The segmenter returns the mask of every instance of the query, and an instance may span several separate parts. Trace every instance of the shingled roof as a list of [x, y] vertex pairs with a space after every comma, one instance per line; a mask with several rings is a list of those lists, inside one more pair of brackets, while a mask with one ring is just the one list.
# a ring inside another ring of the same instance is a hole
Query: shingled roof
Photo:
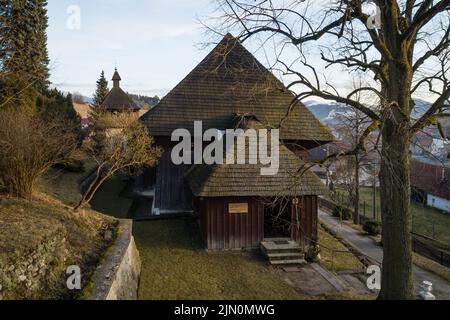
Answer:
[[[233, 36], [227, 35], [197, 67], [186, 76], [158, 105], [141, 117], [141, 121], [147, 125], [152, 135], [157, 136], [170, 136], [175, 129], [183, 128], [193, 131], [194, 121], [203, 121], [204, 130], [211, 128], [223, 130], [231, 127], [234, 115], [239, 114], [255, 116], [267, 128], [278, 128], [285, 117], [294, 98], [293, 94], [270, 72]], [[281, 136], [283, 140], [299, 140], [315, 141], [319, 145], [335, 140], [327, 128], [323, 126], [303, 104], [297, 103], [281, 127]]]
[[114, 83], [113, 87], [108, 94], [103, 102], [100, 107], [108, 111], [115, 112], [131, 111], [135, 112], [141, 110], [137, 105], [120, 87], [120, 82], [121, 78], [116, 68], [112, 79]]
[[[254, 165], [247, 164], [243, 165], [231, 164], [204, 165], [195, 165], [187, 172], [185, 177], [189, 187], [195, 196], [200, 197], [211, 197], [246, 196], [265, 197], [319, 195], [327, 195], [329, 192], [319, 177], [307, 169], [307, 165], [302, 161], [291, 151], [283, 145], [280, 145], [279, 169], [277, 174], [272, 176], [262, 176], [260, 169], [265, 166], [260, 164]], [[260, 128], [262, 125], [256, 120], [239, 122], [239, 128]]]

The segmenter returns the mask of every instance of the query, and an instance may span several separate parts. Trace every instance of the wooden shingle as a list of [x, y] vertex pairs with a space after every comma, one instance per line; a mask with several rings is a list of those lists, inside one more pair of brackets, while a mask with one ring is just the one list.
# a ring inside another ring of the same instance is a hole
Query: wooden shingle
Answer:
[[153, 136], [170, 136], [174, 130], [181, 128], [193, 131], [194, 121], [203, 121], [204, 130], [211, 128], [223, 130], [231, 127], [234, 115], [239, 114], [256, 116], [265, 127], [272, 128], [280, 128], [282, 140], [298, 140], [315, 141], [319, 145], [332, 141], [333, 137], [329, 130], [321, 124], [303, 104], [299, 103], [291, 105], [295, 97], [291, 92], [248, 51], [244, 47], [236, 38], [228, 34], [197, 67], [186, 76], [158, 105], [141, 117], [141, 121], [147, 126]]
[[[277, 197], [296, 196], [319, 195], [327, 195], [329, 191], [318, 177], [308, 169], [308, 165], [302, 161], [291, 151], [285, 146], [281, 144], [279, 151], [279, 165], [278, 174], [271, 176], [267, 176], [261, 175], [261, 168], [268, 167], [260, 164], [251, 165], [247, 163], [243, 165], [233, 164], [203, 165], [194, 165], [186, 174], [185, 178], [194, 196], [203, 197], [255, 196], [258, 197]], [[249, 122], [244, 119], [239, 121], [238, 127], [244, 129], [260, 129], [264, 127], [259, 121], [252, 119]], [[246, 141], [247, 158], [248, 160], [248, 141]]]

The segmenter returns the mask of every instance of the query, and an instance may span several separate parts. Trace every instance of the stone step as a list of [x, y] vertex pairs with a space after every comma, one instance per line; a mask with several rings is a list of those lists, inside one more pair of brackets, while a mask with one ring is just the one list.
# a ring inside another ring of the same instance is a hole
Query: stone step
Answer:
[[299, 250], [295, 250], [289, 249], [291, 250], [269, 250], [271, 251], [262, 250], [263, 254], [268, 257], [270, 255], [280, 255], [287, 254], [285, 255], [293, 254], [302, 255], [303, 253], [303, 251]]
[[272, 265], [300, 265], [308, 263], [303, 259], [296, 259], [294, 260], [271, 260], [270, 263]]
[[285, 260], [292, 259], [302, 259], [304, 256], [304, 254], [300, 252], [290, 252], [288, 253], [271, 253], [267, 254], [267, 255], [270, 260], [274, 260], [287, 259]]
[[265, 249], [266, 251], [279, 250], [301, 250], [301, 248], [296, 242], [290, 241], [288, 242], [290, 243], [282, 244], [276, 244], [272, 242], [265, 242], [264, 240], [261, 244], [261, 247]]

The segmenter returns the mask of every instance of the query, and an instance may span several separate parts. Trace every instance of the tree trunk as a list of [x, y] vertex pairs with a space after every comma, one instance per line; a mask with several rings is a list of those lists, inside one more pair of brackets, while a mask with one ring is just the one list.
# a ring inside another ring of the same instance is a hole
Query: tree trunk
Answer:
[[97, 171], [95, 179], [91, 182], [86, 190], [83, 194], [82, 197], [77, 205], [74, 209], [74, 211], [78, 211], [78, 210], [89, 202], [87, 199], [89, 198], [92, 193], [92, 191], [95, 187], [99, 180], [100, 180], [101, 170], [97, 169]]
[[382, 280], [382, 288], [378, 299], [387, 300], [404, 300], [413, 298], [412, 255], [411, 228], [412, 224], [410, 206], [410, 150], [411, 139], [407, 120], [401, 121], [398, 115], [392, 115], [392, 119], [388, 119], [383, 128], [383, 144], [381, 162], [380, 178], [383, 249]]
[[376, 172], [376, 168], [374, 165], [373, 170], [373, 179], [372, 198], [372, 208], [373, 220], [376, 221], [377, 221], [377, 213], [376, 215], [377, 207], [377, 197], [376, 199], [377, 193], [377, 189]]
[[354, 208], [353, 223], [357, 225], [361, 224], [360, 223], [360, 215], [359, 211], [360, 199], [359, 176], [359, 156], [355, 154], [355, 191]]

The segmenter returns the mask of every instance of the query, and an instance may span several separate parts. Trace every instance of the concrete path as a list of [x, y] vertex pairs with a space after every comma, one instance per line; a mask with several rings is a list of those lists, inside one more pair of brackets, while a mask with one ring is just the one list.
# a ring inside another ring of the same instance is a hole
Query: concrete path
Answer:
[[[339, 275], [332, 273], [316, 263], [307, 264], [300, 267], [288, 268], [273, 268], [274, 272], [287, 284], [295, 289], [302, 294], [310, 296], [331, 296], [338, 295], [345, 292], [349, 292], [362, 295], [370, 295], [372, 294], [357, 277], [349, 274], [347, 275]], [[293, 269], [287, 272], [285, 269]]]
[[[377, 243], [370, 238], [363, 235], [361, 233], [347, 225], [342, 223], [337, 219], [322, 210], [319, 210], [319, 220], [337, 235], [349, 244], [356, 250], [381, 265], [383, 257], [383, 250]], [[413, 270], [414, 280], [416, 289], [416, 293], [418, 293], [420, 284], [425, 280], [429, 281], [433, 283], [433, 293], [437, 299], [444, 300], [450, 300], [450, 282], [428, 271], [414, 265]]]

